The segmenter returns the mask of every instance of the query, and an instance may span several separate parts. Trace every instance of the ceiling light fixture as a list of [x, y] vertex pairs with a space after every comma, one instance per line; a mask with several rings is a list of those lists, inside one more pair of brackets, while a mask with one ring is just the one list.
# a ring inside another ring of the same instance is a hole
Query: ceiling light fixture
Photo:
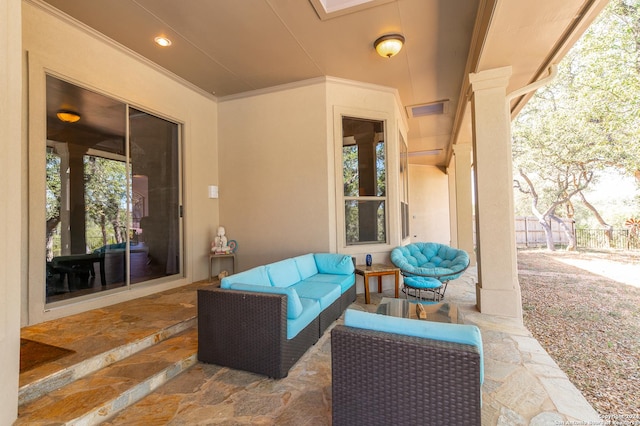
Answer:
[[65, 110], [59, 110], [56, 115], [60, 121], [67, 123], [74, 123], [80, 120], [81, 116], [77, 113], [73, 111]]
[[171, 40], [163, 36], [159, 36], [154, 38], [155, 43], [162, 47], [167, 47], [171, 45], [172, 44]]
[[374, 46], [376, 50], [380, 56], [390, 58], [396, 55], [402, 48], [405, 41], [404, 35], [396, 34], [389, 34], [380, 37], [374, 42]]

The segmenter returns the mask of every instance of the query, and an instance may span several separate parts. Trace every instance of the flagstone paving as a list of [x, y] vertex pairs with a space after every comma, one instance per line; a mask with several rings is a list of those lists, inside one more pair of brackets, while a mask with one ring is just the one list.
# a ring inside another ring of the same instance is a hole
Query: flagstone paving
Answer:
[[[105, 423], [107, 425], [164, 424], [169, 425], [240, 424], [265, 425], [331, 425], [331, 408], [330, 329], [305, 354], [284, 379], [275, 380], [254, 374], [212, 365], [198, 363], [137, 403]], [[475, 309], [475, 271], [472, 269], [460, 279], [450, 283], [447, 294], [447, 301], [458, 304], [465, 323], [476, 324], [482, 331], [485, 360], [485, 382], [482, 389], [482, 425], [557, 425], [578, 422], [582, 424], [603, 424], [596, 412], [524, 326], [517, 320], [482, 315]], [[350, 308], [374, 311], [382, 296], [391, 296], [392, 290], [386, 290], [383, 295], [372, 293], [372, 304], [365, 305], [362, 294]]]

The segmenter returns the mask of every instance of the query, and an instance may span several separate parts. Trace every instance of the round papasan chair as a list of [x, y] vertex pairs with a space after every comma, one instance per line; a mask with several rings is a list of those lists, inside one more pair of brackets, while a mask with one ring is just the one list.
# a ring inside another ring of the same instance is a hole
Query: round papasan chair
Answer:
[[468, 267], [470, 262], [468, 254], [463, 250], [457, 249], [444, 244], [429, 242], [418, 242], [394, 248], [390, 255], [392, 263], [399, 268], [404, 278], [404, 285], [403, 292], [408, 295], [410, 290], [415, 290], [412, 295], [420, 298], [421, 290], [427, 290], [433, 292], [433, 300], [440, 301], [444, 296], [448, 282], [461, 276]]

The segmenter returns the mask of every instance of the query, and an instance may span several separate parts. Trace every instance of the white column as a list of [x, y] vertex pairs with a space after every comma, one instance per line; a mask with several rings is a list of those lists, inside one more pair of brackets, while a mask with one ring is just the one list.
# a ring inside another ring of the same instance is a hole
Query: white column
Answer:
[[473, 145], [475, 172], [477, 244], [478, 265], [477, 308], [483, 313], [513, 317], [522, 320], [522, 306], [520, 288], [517, 275], [517, 258], [513, 206], [512, 154], [511, 147], [510, 114], [506, 97], [506, 89], [511, 73], [511, 66], [470, 74], [469, 78], [473, 92], [472, 101]]
[[453, 144], [453, 150], [455, 157], [454, 165], [455, 191], [454, 195], [455, 199], [456, 211], [455, 225], [456, 229], [457, 243], [456, 247], [466, 251], [469, 255], [472, 267], [476, 265], [476, 257], [474, 248], [473, 233], [473, 215], [472, 192], [472, 178], [471, 174], [472, 158], [472, 148], [471, 143]]
[[20, 338], [20, 298], [23, 243], [26, 240], [21, 233], [24, 221], [22, 196], [22, 174], [23, 156], [26, 151], [22, 142], [22, 61], [21, 0], [10, 0], [0, 3], [0, 148], [3, 153], [0, 157], [0, 235], [0, 357], [2, 364], [0, 371], [0, 424], [7, 425], [12, 424], [17, 417]]

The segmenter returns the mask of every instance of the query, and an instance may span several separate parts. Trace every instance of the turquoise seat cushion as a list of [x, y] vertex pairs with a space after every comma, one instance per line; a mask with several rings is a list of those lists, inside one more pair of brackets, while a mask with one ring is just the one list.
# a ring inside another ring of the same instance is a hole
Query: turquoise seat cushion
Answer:
[[327, 283], [340, 285], [341, 289], [341, 294], [345, 292], [356, 282], [355, 274], [346, 275], [328, 274], [317, 274], [308, 278], [303, 282], [310, 282]]
[[303, 280], [319, 273], [318, 272], [314, 256], [312, 253], [300, 256], [293, 258], [294, 260], [300, 276], [300, 279]]
[[240, 273], [231, 275], [223, 278], [221, 281], [221, 288], [228, 289], [234, 283], [242, 283], [263, 286], [271, 286], [271, 282], [267, 273], [265, 266], [259, 266]]
[[422, 275], [441, 276], [445, 276], [449, 280], [459, 277], [469, 265], [469, 255], [463, 250], [457, 249], [443, 244], [427, 242], [418, 242], [394, 248], [390, 255], [391, 262], [404, 272]]
[[301, 298], [302, 309], [302, 313], [297, 319], [287, 319], [287, 339], [292, 339], [302, 330], [310, 324], [315, 319], [320, 315], [321, 311], [319, 300]]
[[303, 305], [298, 294], [294, 288], [290, 287], [283, 288], [281, 287], [264, 286], [240, 283], [232, 283], [230, 289], [237, 290], [266, 293], [275, 294], [285, 294], [287, 297], [287, 319], [296, 319], [300, 317], [303, 312]]
[[321, 310], [324, 310], [334, 302], [339, 299], [342, 293], [341, 292], [341, 285], [307, 280], [293, 286], [302, 300], [304, 298], [319, 300]]
[[483, 383], [484, 377], [483, 348], [480, 330], [475, 326], [471, 325], [443, 323], [388, 316], [349, 309], [345, 311], [344, 325], [351, 327], [372, 330], [444, 341], [470, 345], [477, 347], [480, 355], [480, 383]]
[[434, 278], [428, 277], [414, 276], [409, 277], [404, 277], [404, 284], [409, 287], [417, 289], [436, 289], [441, 287], [442, 283], [438, 280]]
[[353, 274], [355, 270], [351, 257], [342, 254], [326, 253], [316, 253], [314, 256], [319, 274], [320, 273], [325, 274], [340, 274], [344, 275]]
[[271, 283], [275, 287], [288, 287], [301, 281], [300, 275], [297, 268], [296, 262], [291, 258], [279, 261], [265, 266]]

